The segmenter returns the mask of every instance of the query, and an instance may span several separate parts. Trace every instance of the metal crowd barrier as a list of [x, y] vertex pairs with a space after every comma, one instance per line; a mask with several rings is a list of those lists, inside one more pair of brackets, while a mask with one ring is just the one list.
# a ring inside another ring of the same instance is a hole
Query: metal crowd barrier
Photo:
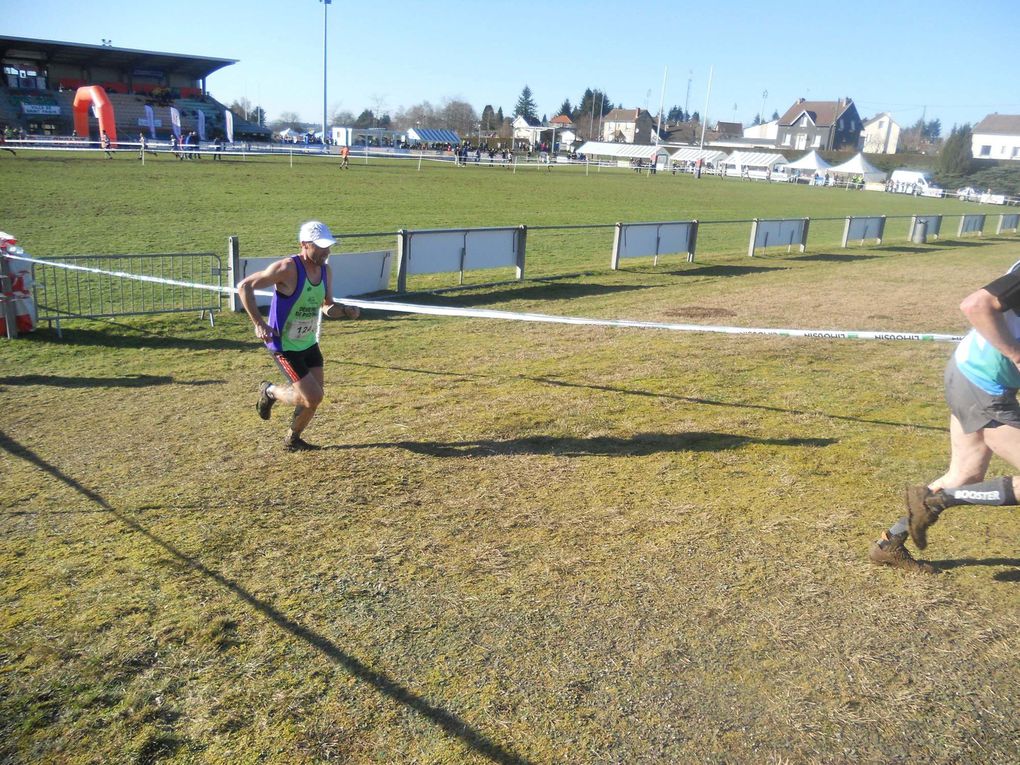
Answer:
[[[220, 256], [213, 253], [167, 253], [161, 254], [86, 255], [39, 258], [47, 264], [33, 263], [34, 298], [39, 322], [55, 325], [59, 336], [62, 321], [73, 319], [91, 319], [172, 313], [196, 312], [214, 322], [214, 312], [222, 310], [224, 294], [216, 290], [185, 286], [190, 283], [219, 289], [224, 286], [226, 274]], [[146, 281], [124, 277], [128, 275], [146, 277]]]

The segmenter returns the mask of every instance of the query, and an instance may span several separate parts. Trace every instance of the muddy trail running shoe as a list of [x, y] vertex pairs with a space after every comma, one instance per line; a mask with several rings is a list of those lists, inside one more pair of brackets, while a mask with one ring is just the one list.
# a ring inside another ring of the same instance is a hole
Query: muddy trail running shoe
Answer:
[[869, 552], [869, 559], [874, 563], [880, 565], [886, 565], [914, 573], [931, 574], [939, 573], [935, 567], [925, 562], [914, 559], [904, 544], [908, 532], [892, 536], [886, 530], [881, 538], [873, 543]]
[[312, 451], [321, 450], [320, 446], [311, 444], [303, 440], [301, 437], [291, 434], [286, 437], [284, 445], [286, 451], [294, 452], [305, 451]]
[[269, 396], [268, 391], [272, 384], [268, 381], [264, 381], [260, 384], [259, 395], [256, 405], [257, 412], [260, 418], [269, 421], [272, 407], [276, 400]]

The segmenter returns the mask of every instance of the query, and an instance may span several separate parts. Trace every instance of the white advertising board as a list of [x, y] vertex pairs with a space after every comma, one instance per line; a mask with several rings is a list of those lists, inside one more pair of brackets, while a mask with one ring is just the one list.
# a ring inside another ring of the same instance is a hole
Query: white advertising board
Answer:
[[518, 228], [493, 228], [489, 229], [468, 229], [407, 232], [407, 246], [406, 261], [407, 275], [456, 272], [467, 270], [515, 266], [517, 262], [516, 239]]

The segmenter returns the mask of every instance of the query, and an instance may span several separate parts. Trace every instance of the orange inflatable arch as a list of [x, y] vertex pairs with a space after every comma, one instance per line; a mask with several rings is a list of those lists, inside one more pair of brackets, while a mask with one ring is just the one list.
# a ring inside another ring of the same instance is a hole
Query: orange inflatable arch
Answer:
[[77, 89], [73, 104], [74, 128], [79, 137], [88, 138], [90, 134], [88, 117], [90, 108], [94, 106], [98, 116], [100, 131], [105, 131], [109, 137], [112, 143], [116, 144], [117, 140], [113, 106], [103, 88], [99, 86], [82, 86]]

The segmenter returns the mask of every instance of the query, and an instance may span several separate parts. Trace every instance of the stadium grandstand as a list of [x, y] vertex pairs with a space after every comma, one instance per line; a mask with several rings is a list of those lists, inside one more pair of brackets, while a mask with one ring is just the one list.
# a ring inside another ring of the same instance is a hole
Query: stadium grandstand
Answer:
[[[117, 133], [127, 141], [150, 127], [147, 106], [151, 108], [157, 138], [169, 138], [172, 130], [170, 107], [177, 107], [183, 132], [198, 131], [200, 118], [210, 139], [226, 135], [224, 113], [227, 108], [209, 94], [206, 83], [208, 75], [237, 62], [235, 60], [5, 36], [0, 36], [0, 55], [4, 75], [0, 92], [0, 125], [35, 136], [71, 136], [74, 129], [73, 105], [79, 86], [97, 86], [102, 88], [113, 110]], [[235, 114], [233, 121], [234, 140], [269, 140], [272, 131]], [[92, 140], [98, 138], [98, 125], [91, 119]]]

